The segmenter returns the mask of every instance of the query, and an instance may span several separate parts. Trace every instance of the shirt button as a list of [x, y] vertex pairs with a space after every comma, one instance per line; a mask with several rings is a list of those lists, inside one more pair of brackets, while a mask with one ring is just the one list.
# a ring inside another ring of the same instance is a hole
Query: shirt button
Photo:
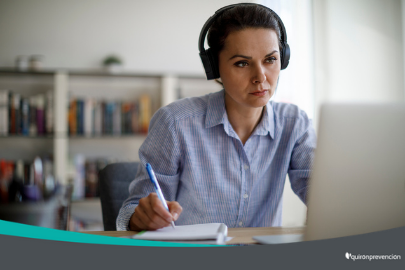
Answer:
[[249, 167], [246, 163], [244, 166], [245, 171], [246, 170], [250, 169], [249, 168]]
[[243, 197], [243, 198], [247, 199], [245, 198], [248, 198], [248, 194], [244, 194]]
[[239, 226], [242, 226], [243, 224], [243, 222], [239, 222]]

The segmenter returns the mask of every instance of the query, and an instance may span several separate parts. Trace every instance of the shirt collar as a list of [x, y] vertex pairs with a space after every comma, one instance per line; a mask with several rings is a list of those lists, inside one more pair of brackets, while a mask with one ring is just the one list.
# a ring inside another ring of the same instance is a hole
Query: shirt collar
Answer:
[[207, 112], [205, 122], [205, 126], [206, 128], [210, 128], [220, 124], [224, 124], [225, 125], [227, 118], [225, 107], [224, 98], [225, 93], [223, 89], [220, 91], [209, 95], [207, 106]]
[[[207, 112], [205, 122], [205, 127], [210, 128], [223, 123], [225, 131], [229, 134], [229, 127], [230, 125], [225, 108], [225, 104], [224, 97], [225, 94], [224, 89], [220, 91], [209, 95], [207, 106]], [[265, 107], [265, 110], [262, 118], [252, 135], [265, 135], [270, 134], [271, 138], [274, 138], [274, 129], [275, 125], [274, 120], [274, 114], [273, 109], [272, 102], [268, 102]]]
[[265, 107], [261, 121], [258, 124], [252, 135], [266, 135], [269, 133], [272, 139], [273, 138], [274, 140], [274, 129], [275, 125], [274, 120], [274, 114], [273, 109], [272, 102], [268, 102]]

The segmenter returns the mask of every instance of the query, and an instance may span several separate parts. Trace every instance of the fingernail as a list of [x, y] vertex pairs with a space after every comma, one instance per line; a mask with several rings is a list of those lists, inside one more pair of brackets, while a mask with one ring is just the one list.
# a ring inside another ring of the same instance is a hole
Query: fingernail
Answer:
[[174, 213], [173, 216], [174, 221], [176, 221], [177, 220], [179, 215], [177, 214], [179, 213]]

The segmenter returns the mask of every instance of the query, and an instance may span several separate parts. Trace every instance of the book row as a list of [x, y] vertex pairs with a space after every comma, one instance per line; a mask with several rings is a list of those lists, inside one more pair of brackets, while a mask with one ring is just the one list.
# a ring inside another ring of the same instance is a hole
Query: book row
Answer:
[[68, 179], [69, 183], [73, 185], [73, 190], [72, 199], [77, 200], [88, 198], [99, 197], [99, 171], [103, 169], [107, 165], [115, 161], [104, 158], [85, 158], [83, 155], [79, 154], [69, 159], [68, 174], [69, 174]]
[[27, 97], [9, 90], [0, 90], [0, 135], [4, 136], [11, 135], [20, 135], [31, 136], [51, 134], [53, 133], [53, 92], [49, 91], [43, 94], [38, 94], [33, 96]]
[[108, 135], [117, 135], [143, 133], [147, 133], [152, 113], [152, 108], [151, 99], [149, 95], [144, 94], [136, 100], [130, 101], [106, 101], [91, 99], [72, 98], [69, 103], [68, 116], [68, 129], [70, 135], [83, 135], [87, 136]]

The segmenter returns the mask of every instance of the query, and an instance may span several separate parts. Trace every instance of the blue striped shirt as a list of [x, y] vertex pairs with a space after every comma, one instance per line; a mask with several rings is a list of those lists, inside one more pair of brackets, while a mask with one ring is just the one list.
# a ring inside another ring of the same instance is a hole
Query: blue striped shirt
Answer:
[[179, 225], [216, 222], [224, 223], [229, 227], [258, 227], [281, 226], [283, 190], [287, 173], [293, 190], [305, 204], [306, 200], [307, 186], [316, 143], [316, 136], [311, 123], [306, 114], [295, 105], [272, 102], [267, 103], [261, 120], [247, 141], [243, 144], [229, 122], [224, 104], [224, 90], [204, 96], [182, 99], [158, 110], [151, 120], [148, 136], [140, 148], [139, 153], [141, 164], [136, 176], [129, 186], [129, 198], [124, 202], [117, 219], [117, 230], [127, 230], [129, 221], [139, 200], [154, 191], [145, 168], [145, 163], [151, 163], [166, 200], [179, 202], [184, 209], [175, 224]]

